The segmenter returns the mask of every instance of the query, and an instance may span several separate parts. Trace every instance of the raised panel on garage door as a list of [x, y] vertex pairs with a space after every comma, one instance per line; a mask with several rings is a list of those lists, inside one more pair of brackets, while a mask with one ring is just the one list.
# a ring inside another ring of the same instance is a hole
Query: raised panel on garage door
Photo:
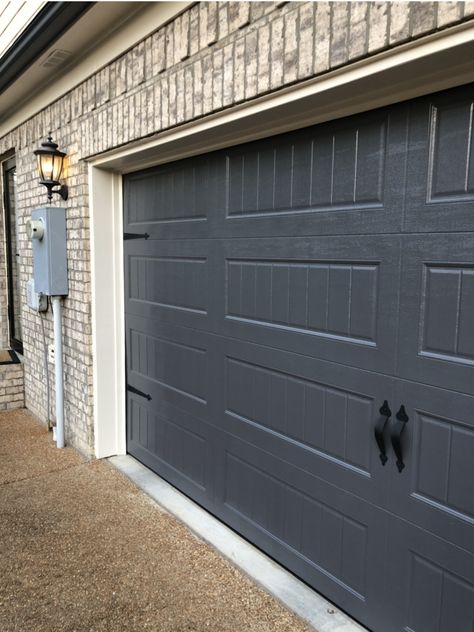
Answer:
[[397, 236], [360, 237], [340, 237], [335, 238], [238, 239], [225, 241], [218, 286], [224, 288], [219, 297], [219, 333], [229, 336], [365, 369], [393, 373], [395, 368], [400, 244]]
[[453, 231], [474, 230], [474, 91], [474, 83], [468, 86], [410, 102], [410, 128], [407, 179], [406, 211], [404, 231]]
[[315, 476], [380, 506], [387, 506], [389, 475], [388, 468], [382, 466], [373, 430], [381, 417], [380, 409], [385, 401], [393, 402], [393, 379], [388, 377], [254, 344], [219, 337], [216, 341], [218, 348], [218, 425], [222, 430], [262, 449]]
[[402, 518], [438, 535], [455, 545], [474, 553], [474, 397], [440, 388], [431, 387], [400, 380], [397, 384], [395, 398], [396, 406], [390, 428], [395, 431], [396, 413], [400, 406], [404, 406], [408, 419], [401, 432], [401, 448], [403, 467], [401, 473], [396, 466], [396, 456], [391, 450], [387, 465], [391, 471], [390, 494], [390, 509]]
[[400, 316], [399, 365], [398, 373], [401, 377], [474, 395], [474, 344], [473, 325], [474, 303], [474, 232], [451, 234], [407, 236], [403, 238], [402, 287]]
[[219, 516], [238, 531], [293, 571], [315, 588], [374, 630], [378, 630], [384, 617], [383, 584], [381, 580], [385, 563], [383, 556], [388, 526], [388, 515], [374, 505], [318, 478], [298, 467], [233, 435], [221, 435], [222, 447], [215, 452], [222, 472], [218, 497]]
[[226, 166], [226, 180], [221, 183], [226, 205], [215, 219], [219, 236], [252, 237], [396, 232], [401, 229], [402, 220], [403, 190], [399, 185], [405, 170], [407, 109], [405, 104], [351, 117], [223, 150], [219, 155]]
[[208, 236], [217, 215], [223, 208], [225, 203], [225, 194], [222, 186], [225, 176], [225, 166], [215, 153], [194, 158], [190, 158], [128, 175], [124, 181], [124, 204], [125, 208], [124, 233], [148, 233], [153, 239], [200, 238]]
[[444, 540], [403, 520], [393, 517], [389, 520], [388, 535], [388, 547], [386, 565], [388, 596], [383, 627], [375, 628], [388, 632], [402, 631], [411, 632], [471, 632], [474, 628], [474, 556]]
[[124, 242], [125, 260], [125, 309], [127, 314], [132, 314], [154, 321], [208, 331], [213, 315], [215, 284], [213, 276], [216, 268], [219, 264], [209, 242], [205, 240], [159, 240], [151, 238], [147, 240], [132, 239]]
[[215, 451], [212, 427], [208, 423], [215, 405], [215, 374], [216, 360], [211, 339], [207, 333], [188, 328], [165, 324], [132, 314], [126, 314], [126, 330], [128, 402], [127, 446], [130, 453], [201, 502], [206, 503], [208, 498], [212, 497], [215, 478], [213, 455]]

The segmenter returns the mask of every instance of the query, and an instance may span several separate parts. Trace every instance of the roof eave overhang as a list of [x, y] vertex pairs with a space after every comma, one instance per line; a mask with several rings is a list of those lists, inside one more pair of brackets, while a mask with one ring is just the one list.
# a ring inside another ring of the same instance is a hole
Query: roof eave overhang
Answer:
[[12, 45], [0, 59], [0, 94], [21, 77], [22, 73], [34, 63], [49, 46], [55, 41], [76, 21], [96, 3], [94, 2], [48, 2], [44, 8], [40, 11]]

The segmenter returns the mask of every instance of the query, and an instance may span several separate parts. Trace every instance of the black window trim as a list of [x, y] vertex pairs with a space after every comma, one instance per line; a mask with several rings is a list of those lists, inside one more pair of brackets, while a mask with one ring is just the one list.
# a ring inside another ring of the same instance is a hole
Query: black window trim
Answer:
[[2, 171], [3, 191], [5, 241], [6, 245], [7, 287], [8, 321], [10, 348], [23, 355], [23, 341], [14, 337], [14, 319], [15, 317], [13, 296], [14, 292], [12, 271], [13, 265], [13, 257], [17, 253], [14, 253], [11, 241], [11, 211], [8, 193], [7, 178], [7, 172], [16, 167], [16, 155], [12, 155], [1, 162]]

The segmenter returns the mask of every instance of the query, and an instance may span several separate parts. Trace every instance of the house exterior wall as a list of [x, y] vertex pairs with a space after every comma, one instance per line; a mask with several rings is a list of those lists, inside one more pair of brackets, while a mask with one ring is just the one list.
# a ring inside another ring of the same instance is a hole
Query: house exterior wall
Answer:
[[0, 411], [16, 409], [24, 407], [24, 393], [23, 370], [23, 363], [11, 364], [0, 365]]
[[[66, 440], [86, 455], [93, 453], [93, 398], [90, 254], [87, 159], [101, 153], [316, 76], [443, 28], [474, 18], [474, 3], [338, 2], [210, 2], [192, 5], [177, 17], [30, 119], [0, 139], [0, 156], [14, 148], [17, 158], [19, 225], [22, 257], [20, 261], [23, 301], [27, 279], [32, 275], [31, 249], [26, 237], [25, 224], [33, 208], [45, 203], [45, 191], [37, 183], [33, 151], [50, 131], [60, 147], [68, 152], [67, 179], [69, 198], [66, 202], [70, 293], [64, 304], [64, 336]], [[23, 307], [23, 332], [25, 356], [25, 405], [43, 419], [48, 417], [40, 316]], [[52, 341], [52, 316], [50, 310], [44, 318], [46, 345]]]

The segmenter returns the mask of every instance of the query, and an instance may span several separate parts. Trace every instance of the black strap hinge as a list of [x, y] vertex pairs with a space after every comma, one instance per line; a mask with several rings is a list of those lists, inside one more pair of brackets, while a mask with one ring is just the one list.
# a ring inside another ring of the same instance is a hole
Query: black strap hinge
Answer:
[[141, 233], [143, 234], [137, 233], [124, 233], [124, 240], [139, 239], [148, 239], [150, 235], [147, 233]]
[[127, 390], [133, 393], [143, 397], [150, 401], [152, 398], [150, 395], [143, 392], [130, 385], [127, 384], [126, 389], [127, 387]]

